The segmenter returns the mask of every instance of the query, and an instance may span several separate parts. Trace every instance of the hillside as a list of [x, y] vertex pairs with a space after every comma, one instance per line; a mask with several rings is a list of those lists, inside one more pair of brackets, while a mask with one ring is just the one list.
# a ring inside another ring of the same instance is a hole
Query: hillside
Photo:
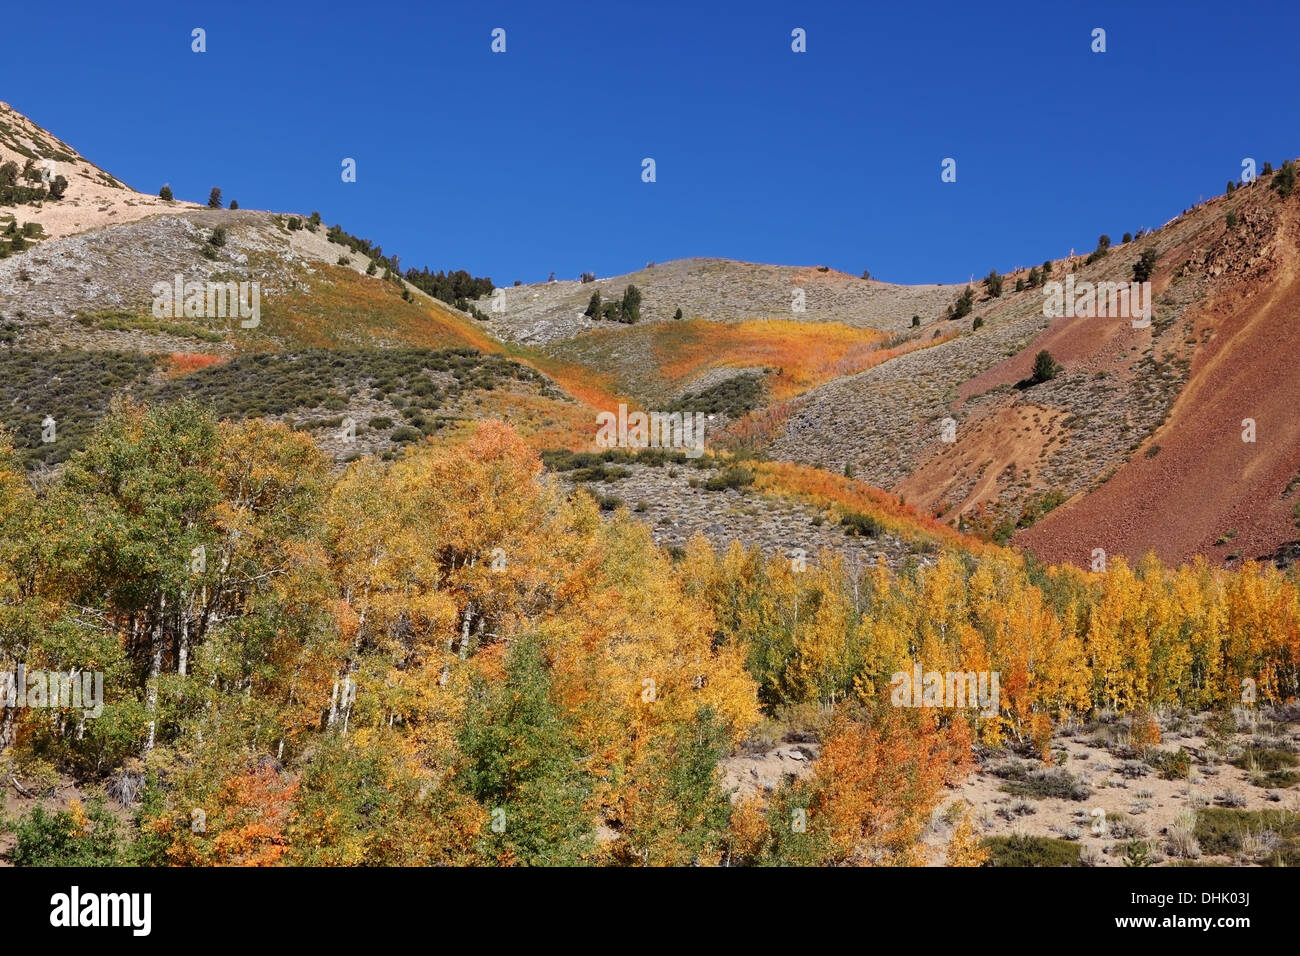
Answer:
[[[1292, 334], [1282, 317], [1290, 298], [1295, 250], [1295, 199], [1282, 199], [1266, 181], [1209, 202], [1088, 264], [1083, 258], [1055, 262], [1053, 278], [1071, 275], [1079, 282], [1129, 282], [1137, 259], [1148, 250], [1157, 257], [1152, 283], [1154, 322], [1138, 329], [1125, 317], [1045, 318], [1041, 289], [978, 299], [971, 319], [983, 322], [977, 331], [963, 321], [955, 338], [812, 390], [799, 401], [768, 449], [776, 457], [856, 469], [858, 475], [944, 517], [1004, 535], [1022, 529], [1063, 500], [1084, 498], [1116, 477], [1119, 483], [1087, 507], [1075, 501], [1015, 540], [1051, 559], [1087, 563], [1094, 546], [1135, 558], [1152, 549], [1170, 561], [1201, 553], [1221, 557], [1264, 557], [1296, 537], [1286, 490], [1300, 463], [1289, 425], [1280, 424], [1273, 409], [1288, 402], [1294, 380], [1282, 371]], [[1064, 369], [1052, 380], [1025, 388], [1036, 354], [1045, 348]], [[1243, 417], [1273, 424], [1253, 446], [1240, 442]], [[942, 441], [943, 421], [956, 424], [955, 442]], [[1006, 275], [1007, 286], [1026, 276]]]
[[[1236, 559], [1289, 550], [1300, 499], [1300, 426], [1295, 424], [1300, 208], [1278, 174], [1090, 256], [1050, 262], [1050, 280], [1121, 281], [1150, 267], [1155, 318], [1047, 318], [1039, 267], [990, 282], [956, 318], [963, 286], [892, 286], [825, 270], [692, 258], [609, 278], [506, 288], [503, 312], [458, 294], [490, 283], [444, 267], [396, 274], [396, 259], [314, 215], [148, 203], [9, 110], [7, 142], [85, 169], [59, 198], [10, 193], [0, 266], [0, 673], [49, 674], [21, 704], [0, 706], [0, 866], [720, 866], [1123, 865], [1132, 859], [1278, 865], [1300, 863], [1300, 573]], [[596, 416], [619, 405], [704, 415], [708, 448], [596, 446]], [[580, 315], [592, 293], [615, 298], [635, 284], [641, 303], [598, 321]], [[98, 701], [56, 697], [63, 672], [102, 684]], [[1110, 552], [1105, 574], [1084, 570], [1096, 546]], [[1241, 443], [1241, 418], [1254, 419], [1258, 440]]]
[[6, 212], [23, 222], [40, 224], [45, 236], [60, 237], [188, 208], [197, 208], [191, 203], [164, 200], [138, 192], [83, 157], [72, 147], [40, 127], [5, 103], [0, 102], [0, 166], [12, 162], [21, 170], [30, 160], [36, 179], [19, 181], [26, 188], [39, 188], [44, 169], [48, 168], [50, 178], [62, 175], [68, 184], [65, 196], [58, 200], [48, 199], [35, 203], [25, 203]]
[[[630, 284], [641, 290], [643, 322], [670, 322], [679, 308], [685, 319], [701, 318], [725, 323], [755, 318], [794, 318], [804, 322], [834, 322], [856, 327], [895, 332], [908, 326], [914, 313], [926, 318], [941, 312], [960, 288], [945, 285], [903, 286], [855, 277], [824, 267], [776, 266], [713, 258], [692, 258], [653, 264], [626, 275], [596, 278], [592, 281], [564, 280], [505, 288], [504, 312], [489, 312], [490, 327], [499, 338], [544, 345], [609, 325], [583, 316], [593, 291], [606, 300], [620, 296]], [[792, 307], [794, 289], [804, 290], [804, 311], [796, 313]]]
[[[1135, 557], [1151, 549], [1169, 563], [1204, 555], [1229, 564], [1288, 552], [1287, 545], [1297, 540], [1300, 475], [1300, 379], [1294, 368], [1300, 345], [1300, 213], [1296, 201], [1282, 202], [1260, 185], [1240, 195], [1210, 202], [1200, 216], [1203, 228], [1167, 253], [1165, 282], [1177, 295], [1190, 285], [1197, 297], [1182, 310], [1175, 334], [1186, 336], [1177, 359], [1182, 386], [1162, 422], [1104, 482], [1013, 539], [1050, 560], [1084, 560], [1094, 547]], [[1253, 423], [1253, 441], [1243, 441], [1247, 420]], [[1082, 366], [1100, 361], [1095, 354], [1080, 357]], [[1231, 211], [1239, 223], [1230, 230], [1224, 220]]]

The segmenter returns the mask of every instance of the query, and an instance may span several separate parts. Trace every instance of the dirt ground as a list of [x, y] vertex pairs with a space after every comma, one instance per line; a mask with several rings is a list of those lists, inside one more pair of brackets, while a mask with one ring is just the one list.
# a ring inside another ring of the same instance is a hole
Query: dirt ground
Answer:
[[[1227, 866], [1251, 864], [1253, 860], [1181, 852], [1170, 831], [1177, 831], [1180, 814], [1210, 806], [1300, 812], [1300, 786], [1268, 787], [1253, 781], [1251, 771], [1230, 764], [1250, 747], [1267, 747], [1294, 752], [1300, 742], [1300, 713], [1293, 709], [1280, 720], [1266, 720], [1240, 711], [1232, 718], [1236, 729], [1224, 734], [1211, 715], [1155, 715], [1161, 727], [1160, 751], [1175, 753], [1181, 748], [1189, 752], [1190, 766], [1186, 779], [1167, 779], [1129, 748], [1130, 732], [1126, 721], [1112, 718], [1061, 729], [1050, 742], [1056, 759], [1050, 768], [1039, 758], [1005, 752], [980, 754], [980, 769], [951, 791], [935, 813], [926, 839], [933, 865], [941, 865], [953, 822], [966, 804], [982, 836], [991, 837], [1020, 834], [1078, 841], [1084, 864], [1095, 866], [1123, 866], [1123, 846], [1131, 839], [1146, 839], [1158, 863], [1196, 862]], [[1013, 796], [1005, 791], [1007, 781], [994, 772], [1018, 761], [1027, 770], [1063, 770], [1092, 792], [1081, 800], [1052, 797]], [[1101, 829], [1099, 811], [1105, 812], [1105, 829]]]

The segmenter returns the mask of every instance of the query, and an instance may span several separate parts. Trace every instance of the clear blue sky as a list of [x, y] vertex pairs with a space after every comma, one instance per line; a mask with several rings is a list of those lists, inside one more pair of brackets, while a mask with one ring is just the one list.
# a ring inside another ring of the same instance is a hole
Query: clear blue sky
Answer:
[[[1270, 0], [1240, 5], [1203, 2], [1005, 3], [992, 13], [984, 3], [549, 2], [417, 2], [105, 3], [77, 0], [13, 19], [0, 96], [132, 186], [151, 193], [168, 181], [179, 197], [203, 202], [212, 184], [246, 208], [312, 211], [401, 255], [404, 267], [464, 268], [502, 284], [594, 271], [603, 276], [678, 257], [708, 255], [787, 264], [822, 264], [895, 282], [952, 281], [1093, 247], [1097, 236], [1157, 226], [1238, 176], [1243, 156], [1274, 162], [1300, 153], [1300, 103], [1295, 94], [1300, 4]], [[358, 182], [340, 182], [342, 158], [357, 159]], [[1092, 28], [1107, 29], [1107, 53], [1090, 52]], [[190, 52], [193, 27], [207, 29], [207, 53]], [[939, 181], [944, 157], [957, 159], [957, 183]], [[657, 160], [657, 183], [641, 182], [642, 157]], [[507, 53], [489, 51], [494, 27], [506, 29]], [[807, 30], [807, 53], [791, 52], [793, 28]]]

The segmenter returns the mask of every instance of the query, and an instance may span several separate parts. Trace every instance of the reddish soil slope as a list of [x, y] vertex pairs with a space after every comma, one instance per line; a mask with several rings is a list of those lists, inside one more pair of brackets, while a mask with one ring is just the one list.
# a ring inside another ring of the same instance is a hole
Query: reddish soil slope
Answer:
[[[1014, 538], [1047, 560], [1086, 564], [1094, 547], [1135, 558], [1151, 550], [1167, 561], [1183, 561], [1199, 553], [1227, 561], [1264, 556], [1298, 537], [1292, 509], [1297, 496], [1287, 489], [1300, 470], [1300, 277], [1300, 218], [1295, 201], [1278, 204], [1278, 228], [1266, 251], [1269, 267], [1240, 277], [1228, 271], [1196, 316], [1197, 338], [1211, 332], [1205, 345], [1197, 350], [1189, 379], [1165, 423], [1112, 478], [1096, 490], [1062, 507]], [[1243, 419], [1255, 420], [1256, 442], [1243, 442]]]

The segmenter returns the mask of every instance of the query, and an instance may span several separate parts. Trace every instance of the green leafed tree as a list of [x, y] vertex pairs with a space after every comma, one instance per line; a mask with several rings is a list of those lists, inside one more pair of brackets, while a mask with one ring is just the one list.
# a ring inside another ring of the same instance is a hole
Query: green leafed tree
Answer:
[[578, 766], [571, 735], [562, 711], [552, 699], [549, 667], [537, 638], [518, 640], [509, 651], [503, 681], [494, 685], [482, 680], [472, 693], [458, 744], [464, 757], [459, 778], [464, 789], [487, 810], [491, 822], [481, 837], [480, 852], [494, 861], [551, 866], [580, 864], [593, 847], [593, 825], [583, 806], [588, 784]]

